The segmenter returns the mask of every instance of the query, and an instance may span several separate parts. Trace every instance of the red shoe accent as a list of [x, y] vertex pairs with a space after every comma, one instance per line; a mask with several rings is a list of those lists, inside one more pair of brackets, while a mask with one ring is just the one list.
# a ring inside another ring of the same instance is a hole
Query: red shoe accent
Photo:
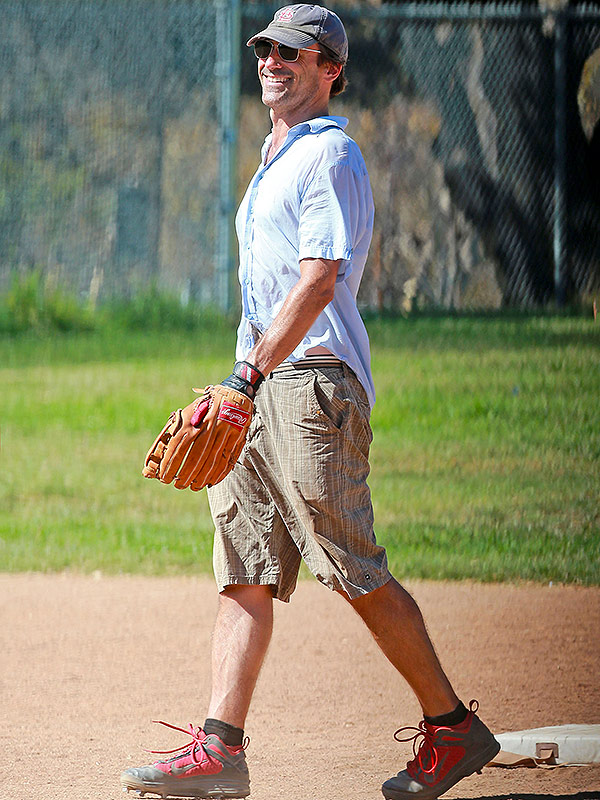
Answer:
[[[478, 703], [471, 700], [466, 719], [461, 723], [452, 727], [431, 725], [422, 719], [418, 727], [402, 727], [393, 735], [398, 742], [412, 741], [413, 758], [402, 772], [384, 782], [382, 791], [386, 800], [435, 800], [460, 780], [479, 770], [492, 759], [500, 747], [489, 730], [476, 715]], [[415, 731], [412, 736], [400, 736], [405, 731]]]
[[190, 723], [187, 729], [182, 728], [160, 720], [154, 720], [154, 722], [189, 735], [191, 740], [176, 748], [165, 751], [151, 750], [146, 752], [161, 755], [169, 755], [175, 753], [181, 753], [165, 761], [156, 761], [153, 766], [166, 774], [176, 777], [191, 777], [201, 775], [215, 775], [221, 772], [224, 767], [223, 763], [217, 756], [227, 759], [245, 749], [246, 742], [238, 747], [229, 747], [224, 744], [220, 747], [213, 739], [209, 748], [205, 748], [204, 745], [207, 735], [201, 727], [195, 727]]
[[[413, 779], [429, 785], [439, 782], [465, 756], [466, 750], [461, 744], [463, 738], [460, 734], [468, 732], [474, 714], [478, 708], [478, 701], [471, 701], [466, 719], [458, 725], [452, 727], [431, 725], [422, 719], [418, 727], [406, 726], [396, 731], [393, 737], [399, 742], [407, 742], [412, 741], [413, 754], [414, 758], [407, 763], [406, 770]], [[397, 735], [409, 729], [417, 732], [412, 736], [401, 738]]]
[[129, 768], [121, 774], [121, 785], [127, 790], [160, 794], [163, 798], [179, 797], [210, 798], [214, 800], [221, 798], [246, 798], [250, 793], [250, 780], [244, 752], [249, 740], [245, 740], [240, 746], [229, 747], [215, 734], [208, 734], [199, 727], [190, 724], [187, 729], [157, 720], [160, 724], [188, 735], [190, 739], [184, 744], [171, 750], [150, 752], [171, 757], [147, 766]]

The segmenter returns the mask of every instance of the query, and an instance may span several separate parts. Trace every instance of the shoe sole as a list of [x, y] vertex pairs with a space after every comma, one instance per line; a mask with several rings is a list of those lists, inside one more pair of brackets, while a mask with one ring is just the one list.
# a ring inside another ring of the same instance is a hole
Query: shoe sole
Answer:
[[209, 783], [206, 779], [198, 779], [186, 778], [183, 786], [181, 780], [156, 782], [136, 780], [133, 776], [124, 776], [120, 779], [123, 790], [139, 792], [141, 797], [147, 794], [157, 794], [164, 798], [172, 797], [197, 798], [203, 798], [215, 800], [219, 798], [246, 798], [251, 792], [248, 784], [243, 785], [235, 781], [220, 780], [218, 784], [213, 780]]
[[460, 774], [455, 773], [447, 777], [434, 786], [429, 787], [424, 784], [422, 790], [415, 792], [405, 791], [389, 786], [384, 783], [382, 787], [382, 792], [386, 800], [435, 800], [461, 780], [481, 770], [485, 765], [489, 763], [500, 750], [500, 744], [495, 740], [484, 751], [476, 754], [468, 761], [463, 764]]

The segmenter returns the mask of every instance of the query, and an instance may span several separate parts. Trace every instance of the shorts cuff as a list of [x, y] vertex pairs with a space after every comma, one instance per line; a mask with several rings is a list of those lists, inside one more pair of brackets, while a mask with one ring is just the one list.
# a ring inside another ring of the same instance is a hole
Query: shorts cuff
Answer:
[[270, 586], [272, 590], [273, 598], [288, 603], [295, 588], [295, 585], [286, 589], [281, 584], [280, 576], [261, 575], [259, 576], [235, 575], [230, 575], [223, 578], [215, 578], [219, 594], [229, 586]]
[[362, 585], [355, 584], [338, 574], [333, 575], [326, 580], [320, 580], [327, 588], [336, 591], [342, 591], [348, 596], [350, 600], [355, 600], [380, 588], [387, 584], [393, 576], [388, 570], [375, 573], [370, 573], [368, 582]]

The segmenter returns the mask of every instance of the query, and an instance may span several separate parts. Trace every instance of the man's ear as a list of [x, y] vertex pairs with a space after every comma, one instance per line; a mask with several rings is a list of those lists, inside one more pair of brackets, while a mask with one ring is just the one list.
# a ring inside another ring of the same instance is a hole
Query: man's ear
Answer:
[[328, 60], [325, 64], [325, 78], [327, 82], [333, 83], [341, 73], [343, 66], [341, 63], [336, 63]]

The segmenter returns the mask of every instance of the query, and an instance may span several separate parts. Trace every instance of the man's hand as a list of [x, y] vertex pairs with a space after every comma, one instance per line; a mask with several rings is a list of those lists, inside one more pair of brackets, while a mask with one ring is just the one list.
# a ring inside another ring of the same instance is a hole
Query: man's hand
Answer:
[[188, 487], [195, 491], [219, 483], [233, 468], [243, 448], [253, 412], [253, 398], [263, 378], [260, 372], [245, 362], [237, 362], [232, 373], [222, 384], [206, 387], [201, 397], [184, 408], [173, 411], [146, 456], [142, 473], [144, 477], [155, 478], [164, 483], [174, 483], [175, 487], [181, 489]]

